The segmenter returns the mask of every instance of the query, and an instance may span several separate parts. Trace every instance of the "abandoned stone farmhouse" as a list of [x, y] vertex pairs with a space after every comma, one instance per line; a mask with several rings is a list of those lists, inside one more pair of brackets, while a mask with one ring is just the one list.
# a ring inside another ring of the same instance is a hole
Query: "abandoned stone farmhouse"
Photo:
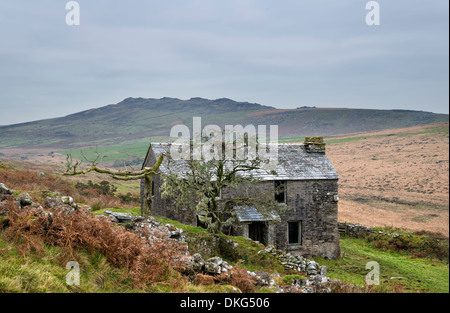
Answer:
[[[258, 171], [260, 181], [256, 187], [263, 192], [273, 192], [274, 199], [293, 208], [281, 216], [276, 215], [272, 218], [264, 217], [255, 207], [235, 208], [237, 221], [230, 234], [244, 236], [260, 242], [266, 245], [270, 244], [281, 250], [306, 257], [319, 256], [332, 259], [340, 255], [338, 224], [338, 181], [339, 177], [325, 153], [325, 145], [321, 137], [307, 137], [303, 144], [278, 144], [278, 162], [275, 175]], [[147, 187], [141, 182], [141, 192], [142, 206], [145, 200], [144, 193], [152, 194], [153, 201], [149, 204], [154, 215], [162, 216], [195, 226], [201, 226], [197, 216], [187, 210], [177, 212], [170, 199], [162, 199], [159, 189], [162, 183], [160, 174], [153, 177], [153, 186]], [[164, 143], [155, 143], [150, 145], [143, 167], [150, 167], [154, 164], [161, 154], [170, 154], [170, 144]], [[168, 171], [168, 162], [166, 158], [159, 168], [159, 172]], [[181, 173], [185, 167], [180, 165], [178, 168]], [[172, 171], [178, 167], [171, 164]], [[226, 197], [228, 193], [226, 192], [221, 196]], [[170, 162], [185, 162], [182, 160]], [[152, 190], [143, 190], [150, 187]], [[228, 191], [231, 193], [239, 191]]]

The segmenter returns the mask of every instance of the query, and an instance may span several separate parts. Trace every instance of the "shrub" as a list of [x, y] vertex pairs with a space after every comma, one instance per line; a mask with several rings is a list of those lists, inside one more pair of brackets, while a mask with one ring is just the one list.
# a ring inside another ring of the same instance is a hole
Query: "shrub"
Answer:
[[104, 209], [103, 203], [102, 202], [97, 200], [98, 201], [96, 201], [92, 203], [91, 203], [90, 207], [93, 212], [98, 211]]
[[140, 203], [140, 196], [135, 196], [129, 192], [125, 195], [121, 194], [118, 196], [120, 200], [124, 203], [129, 204], [134, 203], [132, 204], [136, 204]]
[[89, 180], [87, 184], [81, 182], [77, 182], [75, 186], [75, 188], [79, 190], [81, 194], [87, 195], [91, 194], [92, 196], [92, 191], [96, 192], [101, 195], [107, 195], [114, 196], [114, 193], [117, 191], [117, 187], [111, 184], [107, 181], [101, 181], [100, 184], [94, 183], [90, 180]]
[[382, 233], [384, 234], [374, 233], [366, 237], [367, 241], [372, 243], [375, 248], [382, 250], [388, 250], [412, 254], [414, 256], [423, 258], [427, 257], [447, 261], [448, 263], [449, 255], [449, 250], [448, 239], [442, 235], [436, 233], [426, 232], [416, 232], [414, 233], [390, 234]]
[[62, 247], [61, 261], [64, 265], [68, 260], [77, 260], [80, 264], [84, 260], [78, 256], [77, 249], [85, 249], [93, 254], [99, 253], [105, 256], [109, 263], [115, 266], [126, 269], [132, 276], [136, 287], [149, 286], [155, 282], [163, 282], [176, 286], [180, 281], [180, 274], [174, 270], [181, 270], [184, 265], [183, 261], [186, 250], [184, 246], [164, 239], [164, 234], [143, 234], [142, 237], [121, 227], [113, 227], [114, 225], [110, 220], [96, 217], [84, 210], [80, 209], [68, 215], [61, 210], [51, 210], [52, 215], [37, 209], [20, 209], [11, 203], [9, 211], [9, 226], [5, 231], [5, 238], [16, 243], [19, 250], [24, 254], [31, 252], [39, 254], [42, 250], [42, 244]]
[[291, 285], [295, 283], [300, 283], [301, 281], [306, 279], [307, 278], [301, 275], [294, 274], [292, 275], [287, 275], [282, 278], [282, 282], [286, 285]]
[[256, 284], [256, 279], [250, 275], [247, 271], [247, 269], [240, 266], [241, 261], [240, 260], [231, 270], [231, 285], [232, 285], [240, 289], [243, 293], [247, 293], [255, 290]]
[[211, 285], [215, 283], [215, 279], [213, 276], [202, 274], [196, 274], [194, 280], [194, 284], [199, 285]]

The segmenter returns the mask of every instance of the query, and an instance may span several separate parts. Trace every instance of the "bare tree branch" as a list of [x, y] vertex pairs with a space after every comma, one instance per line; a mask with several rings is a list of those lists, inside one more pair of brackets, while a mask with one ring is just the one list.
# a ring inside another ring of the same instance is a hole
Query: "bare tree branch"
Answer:
[[[66, 153], [66, 171], [61, 175], [68, 176], [86, 175], [91, 172], [94, 172], [107, 175], [116, 180], [127, 181], [145, 179], [146, 184], [150, 184], [150, 189], [153, 182], [153, 175], [158, 174], [158, 170], [163, 161], [165, 154], [161, 155], [152, 167], [146, 167], [138, 171], [128, 170], [125, 167], [125, 171], [113, 171], [108, 169], [100, 168], [98, 165], [98, 161], [103, 157], [96, 149], [96, 158], [93, 160], [89, 160], [83, 150], [81, 150], [81, 154], [86, 161], [92, 164], [88, 167], [83, 169], [79, 169], [82, 163], [82, 162], [78, 160], [74, 161], [70, 152]], [[151, 202], [151, 195], [144, 202], [147, 208], [143, 210], [142, 214], [147, 215], [150, 213], [149, 202]]]

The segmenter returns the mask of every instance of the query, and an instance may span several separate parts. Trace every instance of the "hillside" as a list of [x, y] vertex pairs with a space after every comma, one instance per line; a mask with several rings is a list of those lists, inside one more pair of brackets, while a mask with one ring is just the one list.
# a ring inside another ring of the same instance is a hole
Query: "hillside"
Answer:
[[64, 149], [95, 145], [102, 146], [138, 144], [147, 144], [150, 140], [166, 140], [172, 126], [180, 123], [191, 127], [193, 116], [202, 116], [202, 124], [234, 125], [239, 124], [278, 125], [280, 138], [288, 138], [315, 135], [325, 136], [412, 126], [448, 121], [448, 115], [419, 111], [395, 110], [345, 109], [331, 109], [307, 108], [284, 110], [247, 102], [237, 102], [226, 98], [211, 100], [200, 98], [192, 98], [187, 101], [168, 97], [159, 99], [127, 98], [119, 103], [85, 111], [63, 117], [5, 126], [0, 126], [0, 149], [9, 148], [49, 148]]
[[[360, 223], [370, 226], [392, 226], [415, 230], [425, 230], [444, 233], [448, 237], [449, 221], [448, 195], [449, 191], [449, 123], [435, 124], [394, 129], [343, 136], [329, 136], [325, 138], [327, 145], [327, 154], [340, 177], [339, 190], [340, 197], [339, 208], [339, 220]], [[63, 153], [54, 153], [47, 149], [17, 149], [0, 149], [0, 158], [8, 159], [15, 164], [37, 171], [52, 173], [56, 171], [62, 171], [65, 160]], [[98, 149], [104, 155], [103, 166], [111, 165], [115, 162], [122, 164], [120, 160], [143, 159], [148, 148], [147, 144], [138, 145], [102, 147]], [[110, 180], [126, 193], [130, 191], [139, 194], [139, 183], [118, 183]], [[104, 177], [93, 174], [86, 177], [73, 178], [85, 182], [90, 179], [100, 182]], [[71, 150], [73, 157], [81, 159], [81, 149]], [[84, 150], [88, 157], [94, 157], [92, 149]], [[301, 141], [301, 138], [286, 141]], [[28, 162], [19, 161], [26, 158]], [[141, 164], [135, 164], [136, 169]]]
[[[403, 239], [400, 246], [392, 246], [390, 233], [391, 229], [377, 228], [373, 234], [364, 238], [341, 235], [341, 257], [335, 260], [316, 258], [309, 260], [289, 255], [243, 237], [235, 237], [222, 234], [213, 235], [201, 228], [183, 224], [163, 217], [150, 217], [146, 219], [136, 216], [141, 212], [139, 207], [125, 208], [122, 201], [114, 195], [100, 195], [93, 190], [70, 182], [63, 177], [48, 174], [42, 177], [37, 171], [23, 169], [0, 161], [0, 293], [19, 293], [23, 292], [40, 293], [105, 293], [143, 292], [158, 293], [201, 293], [252, 292], [256, 293], [293, 292], [448, 292], [448, 239], [431, 233], [423, 234], [394, 230]], [[382, 269], [380, 286], [365, 286], [366, 262], [376, 260]], [[71, 269], [65, 266], [69, 260], [80, 264], [80, 285], [72, 285], [67, 282], [67, 275]], [[319, 265], [326, 265], [328, 277], [318, 273]], [[62, 195], [73, 196], [73, 203], [63, 201]], [[120, 222], [111, 216], [132, 219]], [[293, 261], [298, 263], [299, 269], [290, 267]], [[102, 208], [92, 205], [100, 200]], [[219, 267], [209, 266], [220, 260]], [[86, 203], [92, 208], [86, 211]]]
[[[388, 226], [377, 227], [375, 237], [361, 238], [341, 237], [341, 258], [334, 260], [315, 258], [319, 265], [327, 265], [329, 278], [343, 281], [343, 286], [335, 286], [334, 292], [448, 292], [448, 239], [425, 231], [440, 232], [448, 238], [449, 209], [448, 204], [449, 180], [448, 174], [449, 158], [449, 123], [432, 124], [343, 136], [326, 136], [328, 155], [340, 176], [339, 220], [360, 223], [369, 226]], [[83, 285], [79, 288], [67, 286], [64, 281], [67, 271], [59, 259], [65, 250], [60, 247], [49, 247], [43, 242], [40, 251], [24, 253], [23, 246], [5, 237], [7, 233], [0, 231], [0, 292], [204, 292], [222, 292], [235, 290], [227, 281], [215, 281], [209, 277], [197, 276], [193, 279], [171, 270], [163, 281], [151, 281], [147, 285], [140, 280], [134, 281], [129, 270], [123, 267], [118, 268], [108, 260], [103, 251], [87, 254], [84, 248], [76, 253], [84, 262], [82, 275]], [[76, 203], [88, 205], [95, 209], [94, 214], [101, 214], [107, 209], [113, 211], [139, 213], [138, 202], [124, 203], [117, 195], [131, 192], [138, 196], [139, 182], [127, 183], [108, 180], [118, 186], [116, 196], [98, 194], [92, 189], [88, 194], [85, 185], [74, 183], [90, 181], [99, 182], [105, 177], [95, 174], [67, 179], [53, 173], [62, 170], [55, 164], [63, 160], [58, 153], [31, 159], [27, 162], [7, 160], [4, 164], [0, 161], [0, 181], [16, 190], [15, 195], [27, 191], [33, 198], [42, 203], [49, 190], [71, 195]], [[274, 279], [281, 287], [299, 279], [301, 275], [284, 270], [266, 259], [258, 259], [260, 248], [242, 239], [237, 242], [245, 260], [242, 266], [249, 271], [263, 270], [280, 276]], [[366, 262], [376, 260], [382, 269], [382, 283], [377, 290], [355, 289], [348, 284], [363, 286]], [[141, 157], [147, 147], [143, 146], [113, 147], [105, 152], [111, 156], [130, 151]], [[435, 246], [427, 246], [431, 242], [444, 242], [447, 246], [437, 252], [446, 254], [442, 260], [438, 256], [425, 254], [422, 244], [434, 251]], [[162, 224], [170, 223], [184, 229], [184, 233], [203, 234], [203, 230], [162, 218]], [[392, 232], [403, 234], [403, 241], [393, 242]], [[258, 287], [254, 292], [273, 292], [272, 289]], [[219, 255], [234, 265], [226, 255]], [[47, 173], [44, 177], [39, 176], [40, 171]], [[376, 235], [380, 231], [386, 234]]]
[[447, 237], [449, 233], [449, 123], [421, 126], [366, 133], [352, 136], [328, 138], [327, 154], [340, 176], [340, 187], [339, 220], [359, 223], [370, 226], [391, 226], [405, 228], [417, 231], [423, 230], [444, 233]]

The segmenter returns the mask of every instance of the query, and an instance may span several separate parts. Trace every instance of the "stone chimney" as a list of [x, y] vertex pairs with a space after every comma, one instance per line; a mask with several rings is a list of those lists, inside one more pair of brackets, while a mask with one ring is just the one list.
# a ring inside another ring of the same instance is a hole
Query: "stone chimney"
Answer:
[[305, 149], [308, 153], [320, 153], [325, 154], [325, 142], [323, 141], [323, 137], [305, 137], [304, 145]]

